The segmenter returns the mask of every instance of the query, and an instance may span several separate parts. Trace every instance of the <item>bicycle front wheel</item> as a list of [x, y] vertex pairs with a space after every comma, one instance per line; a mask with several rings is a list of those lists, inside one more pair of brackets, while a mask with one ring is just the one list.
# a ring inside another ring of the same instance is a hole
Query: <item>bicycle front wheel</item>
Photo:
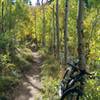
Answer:
[[79, 100], [79, 98], [82, 94], [82, 92], [80, 90], [76, 89], [69, 89], [65, 91], [62, 96], [60, 100]]

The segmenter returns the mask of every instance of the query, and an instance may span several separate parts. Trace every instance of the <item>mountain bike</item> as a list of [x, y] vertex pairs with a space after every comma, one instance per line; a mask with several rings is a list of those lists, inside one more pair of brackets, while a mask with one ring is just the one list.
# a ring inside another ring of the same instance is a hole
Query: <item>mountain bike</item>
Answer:
[[76, 64], [75, 61], [72, 65], [71, 63], [66, 63], [70, 66], [72, 66], [68, 68], [65, 73], [62, 81], [61, 82], [59, 92], [59, 94], [61, 98], [60, 100], [80, 100], [81, 97], [82, 99], [83, 93], [83, 88], [85, 84], [86, 80], [85, 78], [87, 78], [84, 76], [89, 76], [91, 78], [92, 75], [93, 77], [93, 74], [91, 74], [85, 70], [81, 70], [78, 66], [78, 61]]

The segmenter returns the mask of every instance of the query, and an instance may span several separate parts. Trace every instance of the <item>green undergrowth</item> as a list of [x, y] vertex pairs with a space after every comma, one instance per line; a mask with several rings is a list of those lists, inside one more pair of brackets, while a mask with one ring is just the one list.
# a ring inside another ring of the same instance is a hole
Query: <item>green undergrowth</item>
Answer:
[[97, 76], [93, 79], [91, 79], [87, 80], [84, 92], [84, 98], [81, 100], [100, 100], [100, 69], [99, 69], [95, 72], [95, 76]]
[[58, 61], [56, 60], [58, 59], [54, 59], [56, 58], [52, 55], [47, 55], [45, 60], [42, 66], [42, 73], [41, 71], [42, 78], [42, 82], [44, 91], [43, 96], [43, 100], [59, 100], [58, 97], [59, 99], [58, 94], [58, 87], [60, 79], [59, 77], [60, 77], [59, 73], [60, 75], [60, 65]]
[[9, 91], [9, 90], [13, 89], [13, 86], [17, 85], [19, 81], [19, 80], [16, 76], [16, 78], [13, 76], [0, 76], [0, 95], [4, 93], [5, 92]]
[[[10, 52], [13, 52], [8, 50], [6, 52], [0, 53], [0, 100], [3, 100], [2, 98], [8, 98], [7, 100], [9, 100], [9, 96], [8, 97], [9, 93], [11, 96], [10, 92], [12, 92], [17, 85], [18, 85], [21, 80], [21, 79], [23, 72], [27, 71], [31, 68], [34, 61], [34, 58], [32, 52], [28, 47], [27, 49], [24, 45], [24, 47], [16, 47], [14, 55], [11, 55]], [[7, 99], [4, 99], [5, 100]]]
[[17, 49], [17, 52], [15, 62], [17, 66], [17, 68], [21, 70], [22, 71], [26, 71], [32, 67], [32, 63], [34, 62], [34, 57], [33, 59], [32, 51], [30, 49], [26, 48], [22, 49], [24, 48], [19, 48], [21, 49]]
[[[45, 61], [44, 62], [42, 66], [42, 71], [41, 73], [42, 77], [42, 81], [44, 92], [42, 95], [43, 95], [43, 100], [59, 100], [60, 98], [58, 95], [58, 90], [59, 84], [61, 80], [61, 72], [60, 72], [62, 68], [61, 67], [60, 63], [55, 58], [53, 55], [46, 55]], [[86, 84], [85, 85], [84, 94], [83, 99], [80, 100], [99, 100], [100, 98], [100, 77], [96, 77], [98, 78], [92, 79], [87, 80]], [[95, 75], [98, 76], [100, 76], [100, 70], [96, 70], [98, 71], [95, 71]]]
[[46, 58], [48, 53], [48, 49], [46, 48], [40, 48], [38, 51], [38, 53], [43, 57], [41, 58]]

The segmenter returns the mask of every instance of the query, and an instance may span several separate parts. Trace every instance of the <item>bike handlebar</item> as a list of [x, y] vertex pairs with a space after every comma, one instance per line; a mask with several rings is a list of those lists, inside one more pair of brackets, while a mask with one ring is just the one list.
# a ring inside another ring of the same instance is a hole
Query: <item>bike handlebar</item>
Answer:
[[76, 70], [80, 69], [76, 67], [78, 64], [77, 62], [77, 64], [75, 63], [74, 65], [70, 63], [67, 63], [67, 64]]
[[75, 67], [79, 64], [74, 62], [74, 65], [70, 63], [66, 63], [69, 65], [73, 68], [75, 69], [73, 70], [78, 70], [83, 74], [90, 75], [94, 75], [90, 73], [85, 70], [81, 70], [79, 67]]

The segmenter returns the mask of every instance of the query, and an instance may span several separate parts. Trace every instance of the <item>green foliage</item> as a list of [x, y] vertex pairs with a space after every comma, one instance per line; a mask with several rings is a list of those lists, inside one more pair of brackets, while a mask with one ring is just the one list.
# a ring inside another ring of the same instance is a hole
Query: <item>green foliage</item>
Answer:
[[33, 62], [34, 58], [33, 59], [33, 54], [31, 50], [27, 48], [23, 48], [23, 50], [21, 47], [20, 49], [16, 49], [18, 50], [18, 53], [21, 57], [22, 55], [22, 59], [23, 58], [30, 62]]
[[53, 79], [50, 77], [51, 78], [47, 77], [43, 80], [42, 84], [43, 82], [44, 91], [43, 96], [43, 100], [49, 100], [47, 99], [52, 100], [59, 100], [58, 91], [58, 87], [59, 83], [58, 85], [59, 81], [55, 79]]
[[[60, 79], [61, 74], [60, 72], [61, 68], [60, 70], [60, 65], [57, 61], [53, 56], [48, 56], [44, 62], [42, 66], [42, 74], [41, 72], [42, 76], [42, 80], [44, 92], [43, 93], [43, 99], [45, 100], [50, 99], [50, 100], [52, 99], [59, 100], [58, 91], [58, 87], [61, 80]], [[87, 80], [86, 85], [84, 90], [84, 94], [82, 98], [80, 99], [83, 100], [99, 100], [100, 96], [100, 92], [99, 94], [100, 88], [100, 83], [99, 78], [100, 74], [100, 70], [96, 70], [98, 71], [95, 71], [95, 76], [98, 76], [94, 78], [96, 79], [91, 79]]]
[[33, 56], [32, 55], [32, 51], [30, 49], [26, 48], [22, 49], [18, 49], [18, 52], [16, 56], [16, 62], [17, 68], [21, 70], [22, 71], [24, 71], [30, 69], [31, 66], [32, 68], [32, 63], [34, 60]]
[[4, 77], [5, 76], [0, 76], [0, 93], [11, 89], [11, 87], [15, 85], [16, 84], [18, 84], [15, 82], [19, 82], [17, 81], [19, 80], [13, 77], [8, 76]]
[[99, 100], [100, 96], [99, 90], [100, 92], [100, 85], [99, 87], [100, 82], [97, 82], [100, 80], [89, 80], [87, 83], [85, 90], [85, 94], [84, 99], [89, 100], [87, 99], [92, 100]]
[[10, 60], [8, 55], [4, 54], [0, 54], [0, 59], [1, 57], [0, 62], [0, 67], [1, 71], [0, 69], [1, 73], [5, 73], [5, 70], [9, 69], [7, 66], [9, 62], [10, 64]]
[[[29, 0], [16, 0], [17, 2], [13, 5], [7, 0], [3, 0], [4, 2], [4, 9], [3, 13], [4, 15], [2, 17], [2, 0], [0, 2], [0, 76], [1, 74], [0, 81], [0, 92], [1, 94], [8, 89], [7, 87], [11, 88], [14, 81], [14, 84], [17, 83], [16, 79], [20, 77], [20, 76], [19, 72], [30, 69], [34, 60], [32, 53], [32, 51], [28, 48], [32, 45], [31, 41], [32, 43], [33, 38], [37, 38], [40, 49], [38, 52], [42, 55], [42, 57], [46, 58], [46, 60], [43, 64], [42, 69], [43, 69], [41, 73], [42, 75], [42, 80], [44, 87], [45, 92], [43, 96], [43, 100], [52, 99], [57, 100], [57, 86], [59, 83], [59, 76], [62, 76], [59, 74], [60, 70], [60, 65], [55, 58], [51, 55], [52, 56], [47, 56], [47, 55], [51, 49], [51, 44], [52, 46], [54, 31], [53, 33], [52, 20], [53, 22], [52, 15], [52, 6], [55, 5], [56, 1], [57, 0], [53, 0], [53, 1], [50, 6], [46, 5], [45, 6], [45, 11], [46, 31], [46, 48], [41, 49], [42, 33], [42, 19], [43, 15], [41, 7], [31, 7], [26, 4]], [[84, 24], [83, 22], [84, 30], [84, 34], [83, 34], [85, 46], [85, 51], [87, 60], [87, 64], [91, 67], [88, 67], [93, 70], [99, 70], [100, 60], [100, 31], [99, 26], [100, 28], [99, 18], [100, 18], [99, 14], [100, 4], [100, 0], [89, 0], [85, 0], [87, 6], [87, 2], [88, 4], [88, 9], [87, 7], [85, 8], [84, 17]], [[69, 56], [74, 56], [75, 59], [77, 56], [77, 39], [76, 24], [77, 10], [78, 4], [77, 0], [70, 0], [70, 4], [69, 2], [70, 7], [68, 23], [68, 40], [67, 38], [69, 51]], [[87, 84], [85, 92], [86, 92], [86, 99], [93, 100], [97, 100], [100, 95], [98, 91], [100, 91], [100, 87], [97, 86], [98, 82], [98, 80], [89, 80]], [[60, 51], [64, 51], [64, 21], [64, 8], [65, 0], [59, 0], [59, 13], [60, 33]], [[61, 62], [63, 62], [63, 55], [61, 55]], [[3, 22], [3, 26], [4, 30], [3, 32], [1, 28]], [[31, 35], [31, 39], [26, 38]]]
[[54, 60], [56, 59], [52, 56], [47, 57], [48, 60], [45, 61], [42, 67], [43, 71], [42, 72], [43, 75], [48, 76], [55, 78], [59, 78], [56, 76], [59, 74], [60, 66], [57, 60]]
[[[0, 95], [7, 96], [6, 91], [10, 92], [10, 89], [14, 87], [14, 85], [18, 83], [17, 80], [20, 79], [21, 75], [20, 75], [21, 73], [19, 72], [26, 70], [30, 69], [30, 68], [32, 65], [34, 59], [31, 50], [25, 47], [27, 41], [30, 42], [27, 39], [27, 35], [32, 33], [34, 30], [35, 29], [30, 27], [33, 26], [33, 17], [30, 8], [25, 4], [19, 0], [13, 5], [7, 0], [3, 0], [4, 1], [4, 5], [2, 6], [2, 0], [1, 0], [0, 3]], [[4, 31], [1, 30], [1, 24], [3, 21], [3, 25]], [[2, 13], [2, 10], [1, 10], [3, 6], [4, 9]], [[4, 18], [1, 18], [1, 16], [3, 17]], [[3, 16], [2, 15], [2, 14], [3, 12]], [[23, 45], [24, 42], [24, 47]], [[1, 100], [1, 96], [0, 98]]]
[[6, 51], [7, 47], [10, 45], [11, 41], [12, 34], [8, 32], [0, 34], [0, 52], [2, 52]]
[[100, 6], [100, 1], [98, 0], [88, 0], [88, 3], [89, 7], [94, 7], [99, 8]]
[[[84, 17], [84, 32], [83, 37], [84, 35], [84, 41], [85, 45], [86, 55], [88, 56], [87, 61], [87, 62], [91, 69], [96, 70], [98, 65], [100, 64], [100, 58], [99, 56], [100, 52], [99, 47], [100, 43], [99, 40], [99, 35], [100, 31], [99, 26], [100, 24], [98, 24], [99, 22], [98, 18], [99, 18], [98, 14], [99, 2], [98, 0], [89, 0], [89, 8], [85, 8]], [[59, 80], [60, 80], [59, 76], [60, 70], [60, 65], [57, 61], [53, 56], [47, 56], [46, 53], [48, 53], [48, 48], [44, 48], [41, 50], [40, 48], [39, 52], [47, 59], [43, 64], [42, 69], [41, 75], [42, 73], [42, 81], [44, 88], [43, 100], [52, 99], [56, 100], [58, 99], [57, 94], [58, 89], [57, 87], [59, 84]], [[73, 1], [70, 1], [70, 10], [68, 22], [68, 39], [69, 55], [71, 55], [75, 57], [77, 57], [77, 37], [76, 26], [77, 8], [77, 0]], [[45, 6], [45, 10], [46, 14], [45, 13], [46, 23], [46, 46], [49, 47], [53, 38], [52, 27], [52, 5], [53, 3], [54, 5], [56, 0], [54, 0], [54, 2], [49, 6]], [[88, 100], [98, 100], [98, 99], [100, 95], [98, 91], [99, 87], [97, 86], [98, 84], [98, 80], [89, 80], [85, 89], [86, 94], [85, 99]], [[64, 39], [63, 41], [64, 33], [63, 35], [64, 27], [64, 2], [63, 0], [59, 0], [59, 15], [60, 29], [60, 33], [61, 47], [63, 47]], [[36, 16], [37, 27], [36, 31], [37, 33], [38, 41], [41, 41], [42, 35], [42, 12], [41, 7], [35, 7], [37, 8], [33, 9], [35, 11], [37, 18]], [[24, 35], [23, 37], [22, 36], [19, 31], [19, 40], [21, 38], [26, 39], [24, 38], [25, 34], [24, 33], [28, 34], [27, 33], [27, 29], [25, 29], [25, 31], [20, 30]], [[35, 20], [32, 25], [34, 26], [30, 32], [34, 32], [35, 22]], [[20, 26], [23, 26], [23, 30], [25, 28], [24, 23], [22, 24], [20, 24]], [[65, 50], [63, 49], [65, 48], [61, 48], [61, 51]], [[33, 37], [35, 37], [35, 34], [33, 34]], [[30, 27], [29, 29], [31, 30]], [[34, 20], [34, 17], [33, 18]], [[19, 26], [19, 23], [18, 25]], [[62, 60], [63, 62], [63, 59]]]
[[48, 49], [46, 48], [42, 48], [38, 50], [39, 54], [41, 54], [42, 57], [45, 58], [47, 57]]
[[60, 65], [58, 62], [54, 57], [55, 56], [50, 55], [52, 56], [49, 55], [47, 58], [47, 61], [46, 59], [42, 66], [42, 73], [41, 71], [42, 78], [43, 88], [44, 86], [43, 90], [44, 88], [43, 99], [45, 100], [49, 99], [53, 99], [58, 100], [58, 88], [60, 77], [59, 79]]
[[100, 70], [98, 70], [95, 75], [99, 77], [95, 77], [95, 79], [91, 79], [87, 81], [86, 86], [84, 92], [84, 98], [82, 100], [86, 99], [86, 100], [90, 99], [88, 100], [99, 100], [100, 96], [100, 91], [99, 93], [100, 89], [100, 76], [99, 78], [100, 74]]
[[30, 49], [26, 48], [24, 49], [20, 49], [19, 52], [16, 53], [14, 58], [15, 58], [14, 62], [15, 61], [13, 64], [11, 57], [10, 59], [9, 53], [7, 54], [0, 54], [0, 94], [6, 96], [6, 92], [12, 91], [10, 90], [12, 89], [17, 85], [18, 85], [20, 77], [21, 77], [21, 73], [20, 72], [29, 70], [32, 65], [32, 64], [34, 60], [32, 55], [32, 51]]

